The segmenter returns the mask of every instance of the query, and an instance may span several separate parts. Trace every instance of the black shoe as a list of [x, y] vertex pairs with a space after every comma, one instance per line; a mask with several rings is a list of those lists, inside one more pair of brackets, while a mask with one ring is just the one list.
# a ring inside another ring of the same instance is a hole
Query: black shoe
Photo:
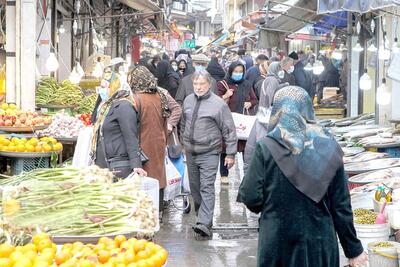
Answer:
[[212, 233], [210, 229], [206, 226], [202, 224], [197, 224], [197, 225], [193, 227], [194, 232], [198, 234], [203, 237], [212, 237]]

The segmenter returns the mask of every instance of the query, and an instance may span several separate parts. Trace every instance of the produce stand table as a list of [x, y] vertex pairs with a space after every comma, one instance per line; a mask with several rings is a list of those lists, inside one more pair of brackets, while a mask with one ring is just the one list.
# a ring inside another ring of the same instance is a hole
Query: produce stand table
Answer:
[[59, 163], [62, 163], [64, 159], [68, 159], [73, 157], [77, 141], [77, 137], [71, 138], [67, 138], [61, 137], [59, 138], [54, 138], [58, 141], [62, 144], [63, 144], [63, 154], [62, 152], [59, 156]]
[[38, 107], [40, 109], [42, 113], [56, 113], [61, 110], [65, 110], [66, 113], [72, 116], [74, 112], [72, 111], [78, 106], [71, 106], [73, 105], [68, 106], [54, 105], [37, 105], [37, 109]]
[[27, 172], [35, 169], [42, 168], [50, 168], [50, 159], [53, 153], [61, 154], [61, 151], [57, 152], [41, 153], [26, 153], [10, 152], [6, 152], [0, 151], [0, 156], [6, 157], [11, 160], [11, 171], [12, 175], [17, 175], [23, 172]]
[[[54, 243], [59, 244], [72, 243], [77, 242], [96, 244], [100, 238], [105, 237], [107, 237], [113, 239], [118, 235], [99, 235], [97, 236], [53, 236], [52, 240], [53, 240]], [[128, 233], [120, 234], [126, 236], [126, 238], [130, 238], [145, 239], [150, 241], [154, 240], [154, 232], [149, 233], [145, 233], [131, 232], [132, 233]]]

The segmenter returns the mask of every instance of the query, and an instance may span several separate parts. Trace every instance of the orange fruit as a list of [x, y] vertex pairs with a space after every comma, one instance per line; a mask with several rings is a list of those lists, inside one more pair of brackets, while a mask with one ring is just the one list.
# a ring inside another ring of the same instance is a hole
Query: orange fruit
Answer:
[[8, 146], [10, 144], [10, 140], [7, 139], [3, 139], [5, 140], [2, 140], [2, 145], [4, 146]]
[[102, 237], [98, 240], [98, 244], [104, 244], [106, 245], [111, 243], [112, 241], [113, 243], [113, 240], [107, 237]]
[[111, 255], [109, 251], [105, 250], [100, 250], [97, 255], [98, 255], [98, 259], [100, 263], [104, 264], [104, 263], [108, 262], [109, 258], [110, 260]]
[[161, 266], [165, 263], [164, 260], [163, 255], [161, 254], [156, 254], [152, 256], [151, 259], [153, 259], [153, 260], [155, 264], [155, 266]]
[[16, 147], [16, 151], [19, 152], [24, 152], [25, 150], [25, 146], [22, 144], [18, 144]]
[[137, 263], [130, 263], [130, 265], [129, 263], [127, 267], [137, 267], [138, 266]]
[[52, 146], [48, 145], [50, 144], [46, 144], [42, 146], [44, 147], [43, 148], [44, 152], [51, 152], [52, 150]]
[[10, 259], [6, 258], [0, 258], [0, 267], [12, 267], [12, 263]]
[[114, 240], [116, 243], [119, 248], [121, 244], [127, 240], [125, 236], [121, 235], [117, 235], [119, 236], [116, 236]]
[[134, 249], [137, 254], [140, 251], [145, 249], [147, 242], [146, 240], [138, 240], [134, 245]]
[[35, 148], [35, 152], [39, 153], [44, 151], [41, 145], [37, 145]]
[[[50, 239], [44, 239], [40, 240], [37, 246], [38, 251], [41, 252], [45, 249], [48, 248], [52, 249], [52, 243]], [[51, 251], [52, 253], [54, 252], [52, 251]]]
[[34, 250], [30, 250], [26, 252], [25, 251], [24, 256], [30, 260], [32, 261], [30, 262], [34, 262], [37, 256], [37, 252], [33, 251]]
[[146, 260], [141, 260], [135, 263], [138, 264], [135, 266], [140, 267], [148, 267], [145, 261]]
[[32, 262], [27, 258], [22, 256], [22, 257], [17, 260], [14, 264], [13, 267], [32, 267]]
[[95, 263], [91, 262], [93, 261], [88, 260], [84, 260], [82, 261], [76, 266], [81, 267], [95, 267]]
[[35, 152], [35, 147], [34, 146], [30, 144], [26, 144], [25, 146], [25, 150], [28, 152]]
[[16, 146], [12, 143], [10, 143], [10, 145], [8, 147], [8, 151], [13, 152], [17, 151], [16, 150]]
[[56, 261], [57, 265], [59, 265], [66, 262], [67, 261], [72, 257], [71, 253], [66, 251], [62, 251], [58, 253], [57, 254], [55, 257], [55, 263]]
[[11, 254], [12, 253], [15, 251], [15, 247], [12, 246], [6, 243], [0, 245], [0, 258], [8, 258]]
[[44, 232], [36, 234], [33, 238], [33, 242], [36, 246], [38, 245], [40, 241], [45, 239], [50, 240], [50, 238], [48, 234]]
[[18, 251], [13, 251], [15, 252], [12, 252], [10, 256], [9, 257], [9, 258], [13, 264], [19, 260], [19, 259], [24, 257], [22, 252]]
[[24, 246], [23, 247], [23, 252], [25, 253], [29, 251], [34, 251], [36, 254], [37, 250], [37, 249], [35, 245], [31, 243], [28, 244]]
[[37, 146], [38, 142], [39, 142], [37, 138], [32, 138], [27, 142], [30, 144], [34, 146]]
[[135, 262], [136, 258], [134, 253], [132, 252], [134, 251], [125, 253], [125, 258], [126, 264], [127, 264]]
[[136, 255], [136, 259], [139, 260], [143, 260], [148, 258], [149, 256], [149, 255], [148, 251], [144, 250], [139, 251]]

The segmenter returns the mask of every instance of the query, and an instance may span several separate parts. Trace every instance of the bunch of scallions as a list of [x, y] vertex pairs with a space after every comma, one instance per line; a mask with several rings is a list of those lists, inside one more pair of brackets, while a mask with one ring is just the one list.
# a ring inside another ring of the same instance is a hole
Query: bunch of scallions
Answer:
[[139, 190], [140, 184], [139, 179], [114, 181], [112, 173], [106, 170], [95, 167], [90, 167], [82, 170], [71, 168], [65, 168], [37, 170], [14, 177], [0, 180], [2, 199], [2, 218], [10, 224], [19, 227], [34, 227], [42, 229], [54, 236], [91, 236], [112, 235], [132, 233], [153, 234], [158, 220], [158, 212], [153, 206], [151, 198], [144, 192]]

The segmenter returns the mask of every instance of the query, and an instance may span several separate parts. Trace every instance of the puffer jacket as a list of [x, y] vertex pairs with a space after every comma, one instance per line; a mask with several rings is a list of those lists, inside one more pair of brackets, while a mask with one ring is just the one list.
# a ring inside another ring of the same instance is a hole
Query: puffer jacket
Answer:
[[237, 140], [236, 131], [231, 112], [227, 104], [219, 97], [210, 91], [203, 96], [199, 97], [194, 94], [189, 95], [184, 101], [183, 110], [183, 116], [181, 122], [181, 136], [186, 153], [198, 154], [211, 153], [221, 153], [223, 140], [225, 142], [226, 148], [226, 154], [234, 156], [237, 151]]
[[267, 136], [268, 130], [268, 124], [270, 115], [267, 108], [263, 107], [260, 107], [256, 116], [257, 118], [250, 133], [249, 137], [247, 141], [244, 153], [244, 174], [246, 174], [248, 169], [256, 147], [257, 142], [261, 139]]

